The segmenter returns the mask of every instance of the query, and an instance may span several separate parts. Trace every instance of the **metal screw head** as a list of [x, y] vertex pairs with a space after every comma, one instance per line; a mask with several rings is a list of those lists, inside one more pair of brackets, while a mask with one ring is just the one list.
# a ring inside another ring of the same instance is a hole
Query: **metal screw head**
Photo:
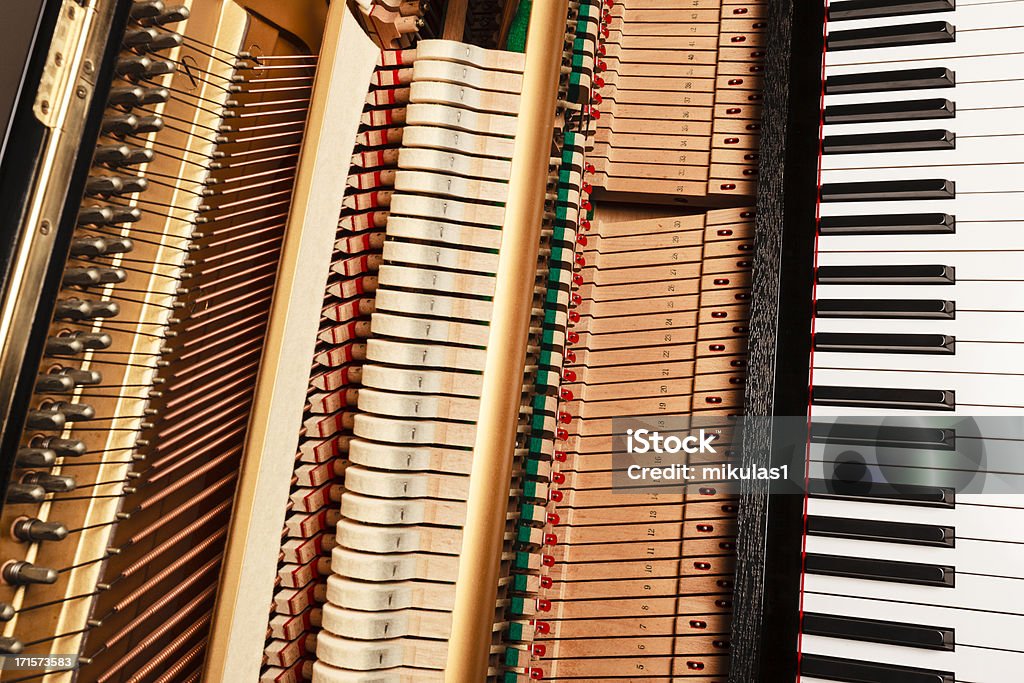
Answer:
[[57, 52], [54, 56], [54, 61], [57, 66], [61, 66], [63, 62], [63, 54], [59, 52]]
[[40, 225], [40, 232], [45, 235], [50, 233], [52, 226], [50, 220], [44, 219]]
[[83, 70], [85, 74], [91, 74], [94, 72], [95, 66], [92, 60], [86, 59], [83, 64]]
[[67, 9], [67, 14], [69, 19], [74, 19], [76, 15], [76, 12], [74, 6], [69, 6]]
[[40, 104], [41, 109], [44, 114], [48, 112], [50, 108], [50, 104], [48, 100], [43, 100]]
[[76, 89], [76, 94], [78, 98], [83, 99], [87, 96], [87, 89], [83, 86], [79, 85]]

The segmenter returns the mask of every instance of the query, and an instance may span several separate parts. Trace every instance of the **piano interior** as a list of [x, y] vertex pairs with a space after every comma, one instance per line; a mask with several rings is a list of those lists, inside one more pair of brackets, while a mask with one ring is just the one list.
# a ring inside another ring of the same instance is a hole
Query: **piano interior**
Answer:
[[[1006, 683], [1020, 675], [1024, 496], [1014, 446], [1024, 435], [990, 418], [1021, 414], [1018, 177], [1023, 57], [1012, 49], [1024, 28], [1024, 0], [24, 0], [2, 30], [0, 124], [0, 680], [81, 683], [273, 682], [360, 683], [598, 681]], [[624, 425], [714, 424], [718, 449], [655, 458], [654, 463], [762, 470], [790, 464], [783, 491], [752, 474], [623, 486]], [[999, 475], [1002, 498], [971, 484], [976, 473]], [[864, 461], [872, 447], [885, 447], [885, 464]]]

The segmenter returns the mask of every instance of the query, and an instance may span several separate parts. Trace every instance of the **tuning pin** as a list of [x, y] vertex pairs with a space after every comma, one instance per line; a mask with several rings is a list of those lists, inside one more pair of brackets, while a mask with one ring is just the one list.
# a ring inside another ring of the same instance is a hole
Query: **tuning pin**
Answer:
[[15, 465], [19, 467], [51, 467], [56, 461], [56, 452], [50, 449], [27, 447], [22, 447], [17, 450], [15, 454]]
[[11, 482], [7, 487], [6, 502], [11, 504], [24, 503], [41, 503], [45, 499], [46, 491], [41, 487], [37, 485], [28, 485], [15, 482]]
[[7, 583], [13, 585], [42, 584], [51, 584], [56, 582], [58, 574], [55, 570], [34, 565], [28, 562], [20, 561], [11, 561], [4, 565], [0, 574]]
[[125, 47], [141, 52], [155, 52], [180, 46], [182, 42], [182, 37], [176, 33], [160, 32], [150, 27], [126, 31], [123, 42]]
[[116, 205], [91, 205], [80, 208], [77, 221], [79, 226], [90, 225], [113, 225], [123, 223], [134, 223], [141, 219], [142, 213], [137, 207]]
[[76, 267], [65, 269], [63, 280], [64, 286], [73, 285], [86, 287], [102, 284], [111, 284], [124, 282], [127, 276], [126, 270], [119, 268], [100, 268], [89, 266], [91, 267]]
[[38, 374], [34, 387], [35, 392], [40, 393], [68, 393], [73, 391], [75, 387], [75, 383], [72, 378], [57, 372], [53, 372], [46, 374]]
[[[15, 616], [15, 611], [11, 605], [6, 603], [0, 603], [0, 622], [6, 622], [11, 620]], [[0, 652], [8, 652], [4, 649], [2, 644], [0, 644]]]
[[114, 70], [119, 75], [134, 80], [147, 80], [171, 73], [175, 70], [175, 63], [166, 60], [154, 59], [147, 56], [125, 56], [118, 59]]
[[166, 102], [170, 95], [169, 89], [157, 86], [147, 87], [136, 86], [122, 86], [111, 89], [108, 100], [109, 104], [128, 108]]
[[73, 403], [65, 401], [59, 401], [52, 404], [53, 409], [63, 414], [66, 421], [87, 421], [95, 418], [95, 411], [90, 405], [86, 404]]
[[96, 196], [106, 196], [132, 194], [145, 191], [148, 187], [148, 181], [144, 178], [136, 176], [90, 176], [87, 180], [85, 191], [87, 195]]
[[50, 474], [36, 471], [27, 473], [21, 479], [19, 483], [39, 486], [49, 493], [63, 493], [73, 491], [77, 485], [74, 478], [67, 476]]
[[70, 336], [51, 336], [46, 339], [44, 350], [44, 356], [49, 357], [71, 356], [79, 354], [85, 349], [82, 342]]
[[155, 156], [153, 150], [145, 148], [135, 147], [123, 144], [98, 145], [94, 154], [93, 165], [101, 164], [113, 168], [118, 168], [127, 166], [138, 165], [151, 162]]
[[67, 537], [68, 529], [62, 524], [54, 522], [45, 522], [39, 519], [26, 517], [19, 517], [12, 526], [12, 534], [19, 540], [27, 542], [42, 541], [59, 541]]
[[163, 13], [166, 9], [162, 0], [137, 0], [133, 5], [130, 11], [130, 17], [133, 19], [150, 19]]
[[66, 418], [62, 413], [46, 408], [35, 410], [30, 410], [27, 415], [26, 424], [28, 428], [36, 430], [49, 431], [62, 431], [65, 425]]
[[95, 333], [78, 331], [71, 333], [71, 337], [80, 342], [85, 349], [90, 350], [103, 350], [109, 348], [112, 342], [110, 335], [106, 333]]
[[74, 257], [92, 257], [120, 253], [129, 253], [135, 246], [129, 238], [90, 236], [73, 239], [70, 248], [70, 255]]
[[156, 25], [161, 26], [186, 20], [190, 15], [189, 10], [183, 6], [175, 6], [168, 9], [155, 17], [144, 19], [140, 22], [143, 26]]
[[[18, 639], [7, 637], [0, 637], [0, 654], [18, 655], [24, 650], [24, 646]], [[10, 606], [5, 606], [10, 610]], [[13, 618], [13, 610], [11, 610], [12, 616]]]
[[119, 307], [115, 301], [99, 301], [71, 298], [58, 300], [54, 314], [56, 320], [71, 320], [78, 321], [96, 318], [104, 318], [116, 316], [119, 312]]
[[87, 450], [84, 441], [54, 437], [46, 437], [33, 442], [31, 446], [51, 449], [61, 457], [78, 457], [85, 454]]
[[90, 370], [83, 370], [72, 368], [66, 368], [61, 370], [61, 375], [69, 377], [74, 382], [76, 386], [97, 385], [102, 381], [102, 377], [99, 372]]

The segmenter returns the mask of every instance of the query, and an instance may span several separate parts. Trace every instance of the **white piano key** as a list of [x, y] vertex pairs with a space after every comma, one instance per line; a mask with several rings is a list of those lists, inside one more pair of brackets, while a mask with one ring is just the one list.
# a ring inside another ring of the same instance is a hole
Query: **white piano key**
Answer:
[[[1024, 377], [1024, 343], [973, 343], [957, 340], [954, 354], [876, 353], [836, 352], [815, 349], [813, 358], [814, 368], [840, 368], [945, 373], [949, 374], [964, 373], [1014, 373]], [[883, 331], [870, 324], [865, 324], [860, 331], [874, 333]], [[1024, 334], [1019, 329], [1017, 340], [1024, 339]]]
[[[803, 634], [800, 643], [802, 653], [837, 657], [865, 662], [889, 664], [955, 673], [956, 681], [1003, 681], [1012, 679], [1014, 674], [1024, 665], [1024, 653], [966, 647], [951, 651], [940, 651], [903, 647], [883, 644]], [[891, 618], [890, 614], [881, 618]]]
[[[970, 222], [956, 214], [956, 231], [952, 233], [930, 234], [926, 236], [910, 234], [862, 235], [821, 235], [818, 239], [818, 253], [838, 251], [864, 252], [885, 251], [927, 251], [935, 253], [950, 251], [992, 248], [1000, 250], [1024, 250], [1024, 215], [1017, 222]], [[897, 216], [916, 213], [910, 211], [896, 211]], [[852, 212], [846, 215], [871, 215], [866, 213]], [[1020, 168], [1024, 173], [1024, 163]]]
[[897, 543], [878, 542], [826, 537], [809, 534], [805, 541], [805, 552], [893, 561], [954, 566], [958, 577], [963, 573], [1003, 576], [1024, 579], [1024, 544], [957, 539], [956, 548], [945, 548]]
[[[957, 282], [953, 285], [903, 285], [896, 287], [889, 285], [817, 285], [815, 296], [819, 299], [834, 298], [849, 298], [866, 299], [889, 298], [914, 299], [939, 298], [955, 300], [958, 315], [962, 312], [974, 310], [981, 311], [1024, 311], [1024, 283], [1016, 281], [990, 282], [965, 281], [959, 270], [956, 274]], [[901, 254], [908, 257], [907, 263], [913, 263], [909, 254]]]
[[[1024, 280], [1024, 273], [1021, 269], [1021, 260], [1024, 255], [1019, 252], [986, 251], [982, 252], [944, 252], [917, 251], [913, 252], [874, 252], [865, 254], [846, 252], [829, 252], [818, 255], [818, 266], [845, 265], [892, 265], [937, 264], [956, 267], [956, 281], [977, 279], [984, 280]], [[936, 285], [932, 296], [939, 296], [948, 288], [957, 285]], [[824, 299], [820, 292], [816, 296]], [[916, 238], [923, 241], [928, 238]]]
[[988, 406], [1024, 408], [1024, 376], [971, 375], [967, 374], [951, 376], [933, 373], [910, 373], [897, 371], [849, 369], [839, 370], [815, 368], [813, 376], [814, 386], [841, 386], [887, 388], [951, 390], [956, 392], [955, 398], [957, 406]]
[[[951, 508], [868, 502], [812, 497], [807, 500], [807, 515], [814, 515], [925, 524], [954, 526], [958, 538], [968, 538], [1001, 540], [1007, 542], [1024, 543], [1024, 492], [1015, 495], [955, 494], [956, 506]], [[975, 499], [998, 501], [1020, 505], [1020, 507], [1010, 507], [991, 505], [974, 505], [961, 503], [966, 495], [971, 495]]]
[[[900, 334], [951, 334], [957, 338], [956, 357], [962, 357], [961, 353], [974, 354], [981, 353], [995, 345], [976, 344], [968, 346], [965, 340], [1019, 342], [1024, 341], [1024, 312], [965, 313], [958, 310], [954, 319], [938, 320], [816, 317], [814, 322], [815, 332], [857, 333], [862, 332]], [[1020, 363], [1019, 371], [1024, 373], [1024, 344], [1018, 344], [1016, 353]], [[862, 360], [871, 361], [872, 356], [881, 354], [858, 354]], [[1005, 368], [1006, 371], [1017, 372], [1018, 368]], [[936, 296], [934, 298], [954, 298]], [[906, 358], [908, 354], [898, 354]], [[823, 363], [828, 359], [822, 358]]]
[[997, 53], [1014, 53], [1018, 45], [1024, 44], [1024, 24], [1007, 25], [1007, 18], [998, 3], [987, 6], [1003, 16], [995, 16], [990, 25], [1005, 27], [992, 30], [962, 30], [968, 28], [978, 28], [960, 24], [961, 20], [957, 18], [950, 22], [957, 28], [955, 41], [942, 43], [870, 49], [832, 51], [826, 52], [826, 65], [831, 66], [847, 64], [884, 63], [893, 68], [902, 68], [911, 64], [931, 65], [954, 56], [981, 55], [991, 55]]
[[[957, 187], [956, 198], [948, 199], [895, 201], [835, 202], [823, 202], [820, 206], [821, 216], [905, 213], [945, 213], [955, 216], [958, 221], [1016, 221], [1021, 219], [1019, 203], [1024, 197], [1021, 192], [1001, 194], [996, 193], [984, 194], [964, 194], [965, 188]], [[891, 176], [886, 180], [898, 179], [904, 171], [910, 172], [915, 169], [890, 169]], [[938, 178], [945, 174], [932, 170], [932, 177]], [[1024, 189], [1024, 176], [1016, 181]]]
[[822, 593], [891, 601], [901, 601], [954, 608], [982, 610], [1013, 614], [1024, 614], [1024, 582], [1020, 579], [962, 574], [956, 574], [955, 587], [936, 587], [895, 582], [869, 580], [810, 574], [804, 574], [804, 592], [809, 593]]
[[[958, 135], [956, 156], [966, 153], [970, 159], [970, 150], [964, 150], [962, 140], [968, 135], [1024, 133], [1024, 109], [994, 109], [958, 111], [955, 118], [942, 119], [873, 122], [867, 123], [825, 124], [823, 130], [824, 136], [839, 135], [857, 135], [873, 133], [940, 129], [952, 132]], [[844, 159], [858, 155], [844, 154], [826, 155], [827, 168], [845, 168]], [[878, 156], [876, 153], [864, 157]], [[945, 164], [951, 160], [944, 159]], [[956, 158], [953, 162], [960, 163]]]
[[[954, 470], [962, 468], [967, 471], [977, 468], [979, 472], [1010, 473], [1024, 476], [1024, 458], [1019, 457], [1024, 444], [1020, 441], [1006, 441], [996, 438], [971, 439], [961, 438], [957, 442], [957, 451], [923, 450], [915, 454], [914, 449], [898, 448], [883, 448], [878, 455], [872, 454], [873, 448], [867, 448], [860, 451], [866, 457], [881, 458], [886, 464], [911, 470], [914, 463], [933, 463], [936, 468]], [[810, 444], [808, 455], [809, 459], [830, 465], [846, 450], [858, 451], [858, 447], [840, 443], [830, 444], [815, 442]], [[950, 474], [951, 478], [958, 479], [959, 475]], [[1024, 481], [1016, 478], [1008, 481]]]
[[[897, 71], [910, 70], [916, 68], [944, 67], [954, 72], [954, 87], [959, 87], [961, 83], [976, 81], [1010, 79], [1020, 78], [1024, 70], [1024, 55], [1014, 53], [1010, 50], [991, 50], [987, 52], [1009, 52], [996, 56], [978, 56], [955, 52], [956, 44], [949, 45], [949, 57], [942, 60], [931, 60], [919, 65], [882, 61], [859, 64], [841, 64], [833, 60], [834, 52], [826, 56], [825, 76]], [[875, 95], [882, 99], [887, 99], [889, 95], [899, 91], [879, 93], [849, 93], [841, 96], [854, 97], [868, 97]], [[949, 93], [949, 88], [930, 88], [915, 91], [919, 97], [926, 93]], [[840, 97], [840, 95], [826, 95], [826, 103], [833, 97]]]
[[[811, 413], [815, 418], [832, 416], [845, 417], [882, 417], [890, 415], [894, 412], [890, 409], [866, 408], [857, 408], [845, 406], [820, 406], [816, 405], [811, 407]], [[1024, 407], [960, 405], [955, 410], [941, 413], [945, 415], [976, 417], [1004, 417], [1008, 415], [1024, 412]], [[930, 411], [923, 411], [916, 415], [934, 414]]]
[[996, 11], [997, 5], [988, 4], [976, 5], [964, 5], [961, 0], [953, 10], [912, 14], [902, 14], [880, 17], [856, 19], [831, 20], [827, 25], [828, 32], [832, 33], [846, 30], [895, 25], [927, 23], [937, 21], [946, 21], [965, 28], [988, 25], [1006, 25], [1007, 11]]
[[[961, 490], [977, 491], [976, 495], [984, 496], [993, 501], [1004, 498], [1008, 500], [1015, 499], [1024, 489], [1024, 475], [1001, 472], [942, 469], [901, 468], [895, 465], [883, 467], [869, 463], [870, 475], [865, 477], [866, 480], [892, 486], [921, 484], [923, 476], [930, 485]], [[832, 457], [826, 463], [818, 459], [807, 460], [807, 475], [814, 479], [829, 480], [834, 474], [834, 463]]]
[[[957, 181], [956, 193], [971, 191], [1001, 191], [1024, 190], [1024, 182], [1018, 173], [1009, 172], [1000, 164], [1024, 160], [1024, 135], [968, 138], [957, 137], [955, 149], [936, 151], [923, 151], [852, 154], [827, 154], [822, 157], [821, 183], [858, 182], [922, 178], [941, 178]], [[930, 122], [920, 128], [942, 128], [941, 122]]]
[[961, 648], [974, 646], [1019, 651], [1024, 648], [1019, 636], [1024, 628], [1024, 616], [1002, 614], [897, 602], [879, 601], [857, 598], [821, 595], [817, 593], [806, 593], [803, 600], [803, 610], [809, 612], [869, 619], [879, 619], [919, 625], [952, 628], [955, 632], [955, 652]]

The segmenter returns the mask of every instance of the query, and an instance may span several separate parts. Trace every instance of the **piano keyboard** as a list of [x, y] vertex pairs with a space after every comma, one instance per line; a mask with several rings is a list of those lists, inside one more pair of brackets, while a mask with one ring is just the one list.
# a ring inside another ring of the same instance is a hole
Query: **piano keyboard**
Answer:
[[[1024, 313], [1018, 304], [1020, 235], [1017, 198], [1024, 188], [1015, 169], [1024, 162], [1019, 111], [1024, 104], [1015, 85], [1024, 71], [1024, 59], [1012, 50], [1023, 35], [1024, 3], [940, 2], [869, 3], [850, 0], [829, 4], [826, 31], [820, 194], [810, 415], [822, 432], [808, 447], [812, 494], [806, 499], [801, 604], [800, 681], [998, 682], [1014, 678], [1024, 660], [1024, 649], [1012, 636], [1024, 623], [1019, 524], [1024, 493], [974, 493], [961, 487], [974, 471], [1002, 471], [1015, 481], [1020, 472], [1011, 443], [993, 441], [991, 430], [972, 428], [970, 419], [951, 422], [950, 446], [934, 441], [935, 428], [915, 416], [1019, 416]], [[828, 434], [828, 418], [839, 416], [846, 422], [889, 425], [897, 433], [893, 464], [907, 463], [913, 470], [890, 466], [885, 470], [897, 482], [932, 482], [893, 499], [859, 493], [849, 480], [860, 456], [849, 434]]]

